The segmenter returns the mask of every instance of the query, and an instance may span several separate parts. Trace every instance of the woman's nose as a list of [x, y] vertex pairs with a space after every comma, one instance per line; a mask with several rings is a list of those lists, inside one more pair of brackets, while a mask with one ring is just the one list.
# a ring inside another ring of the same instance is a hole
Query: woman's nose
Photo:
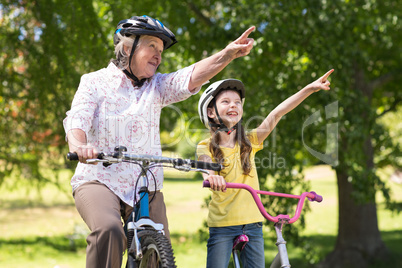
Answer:
[[155, 51], [158, 57], [161, 58], [162, 56], [162, 52], [164, 51], [157, 49], [155, 50], [157, 51]]

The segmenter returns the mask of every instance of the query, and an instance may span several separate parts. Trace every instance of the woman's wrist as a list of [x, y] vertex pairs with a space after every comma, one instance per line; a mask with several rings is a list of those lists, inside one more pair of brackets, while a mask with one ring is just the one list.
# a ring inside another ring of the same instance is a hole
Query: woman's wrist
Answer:
[[318, 91], [320, 89], [318, 88], [313, 87], [313, 85], [311, 84], [309, 84], [302, 89], [302, 90], [307, 91], [305, 92], [311, 94]]

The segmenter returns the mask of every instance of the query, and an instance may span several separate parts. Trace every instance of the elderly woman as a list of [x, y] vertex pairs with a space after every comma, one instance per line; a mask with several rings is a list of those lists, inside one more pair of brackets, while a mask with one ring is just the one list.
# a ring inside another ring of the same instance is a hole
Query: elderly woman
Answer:
[[[112, 151], [116, 145], [123, 145], [131, 152], [139, 154], [161, 155], [159, 124], [161, 109], [170, 104], [184, 100], [199, 91], [201, 86], [218, 73], [234, 59], [248, 54], [253, 46], [253, 39], [247, 37], [255, 28], [249, 28], [236, 40], [219, 52], [192, 65], [168, 74], [155, 73], [162, 60], [162, 52], [177, 42], [174, 34], [159, 21], [147, 16], [136, 16], [119, 22], [114, 37], [115, 52], [116, 58], [105, 68], [82, 76], [80, 84], [74, 98], [71, 109], [63, 122], [70, 151], [78, 154], [80, 162], [71, 181], [76, 208], [91, 231], [87, 239], [87, 267], [121, 267], [122, 255], [126, 241], [121, 222], [121, 215], [126, 220], [132, 210], [132, 206], [135, 195], [134, 186], [140, 170], [137, 166], [125, 163], [109, 166], [85, 164], [87, 159], [96, 158], [98, 151]], [[169, 232], [163, 195], [160, 191], [163, 186], [163, 170], [155, 170], [155, 181], [150, 181], [149, 189], [156, 189], [149, 196], [154, 200], [150, 205], [150, 218], [156, 222], [163, 223], [165, 234], [169, 239]]]

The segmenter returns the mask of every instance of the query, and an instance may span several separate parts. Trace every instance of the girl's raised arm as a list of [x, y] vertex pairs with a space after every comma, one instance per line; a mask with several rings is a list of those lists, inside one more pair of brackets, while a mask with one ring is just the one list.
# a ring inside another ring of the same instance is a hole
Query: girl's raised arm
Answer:
[[298, 92], [287, 99], [280, 104], [271, 112], [257, 129], [257, 134], [258, 140], [260, 144], [264, 141], [276, 126], [281, 118], [300, 104], [304, 100], [313, 93], [322, 90], [329, 90], [330, 82], [327, 80], [329, 76], [335, 69], [332, 69], [315, 81], [305, 87]]

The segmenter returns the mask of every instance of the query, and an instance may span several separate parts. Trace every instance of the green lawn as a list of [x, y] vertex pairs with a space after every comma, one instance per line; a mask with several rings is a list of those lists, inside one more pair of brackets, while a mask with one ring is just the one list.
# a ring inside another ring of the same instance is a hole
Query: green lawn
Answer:
[[[88, 231], [85, 225], [76, 211], [69, 191], [68, 172], [66, 171], [62, 176], [65, 188], [64, 193], [54, 187], [49, 186], [44, 189], [40, 195], [33, 190], [27, 192], [26, 190], [10, 191], [7, 185], [3, 185], [0, 189], [0, 267], [12, 268], [17, 267], [48, 267], [52, 268], [85, 267], [85, 237]], [[201, 188], [201, 181], [189, 178], [187, 173], [166, 172], [166, 179], [164, 191], [168, 212], [172, 241], [178, 267], [205, 267], [206, 249], [206, 242], [200, 242], [198, 231], [202, 226], [207, 214], [206, 209], [201, 207], [204, 202], [204, 198], [209, 195], [209, 190]], [[337, 189], [334, 174], [328, 167], [320, 166], [306, 172], [306, 179], [311, 180], [312, 189], [324, 196], [324, 202], [311, 204], [312, 211], [307, 216], [307, 228], [303, 234], [306, 238], [306, 249], [294, 248], [288, 243], [289, 254], [293, 267], [311, 267], [304, 261], [303, 256], [315, 251], [321, 257], [331, 251], [337, 230]], [[393, 215], [389, 212], [384, 210], [380, 203], [378, 213], [379, 224], [384, 241], [394, 254], [396, 266], [402, 266], [402, 258], [398, 256], [402, 249], [402, 215]], [[272, 259], [275, 254], [275, 245], [267, 238], [266, 243], [266, 255], [267, 261]], [[392, 184], [393, 194], [401, 200], [402, 196], [402, 185]], [[266, 234], [273, 231], [268, 225], [264, 227]]]

